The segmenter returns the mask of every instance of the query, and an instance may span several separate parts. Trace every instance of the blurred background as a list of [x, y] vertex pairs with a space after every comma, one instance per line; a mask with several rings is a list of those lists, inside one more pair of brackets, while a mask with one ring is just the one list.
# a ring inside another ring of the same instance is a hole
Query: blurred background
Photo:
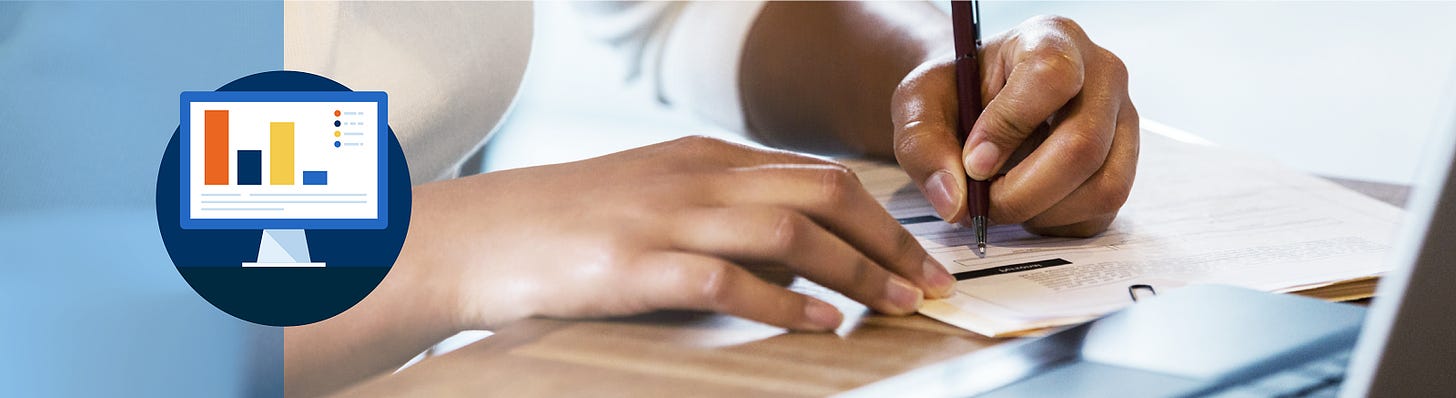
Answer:
[[[72, 395], [221, 396], [277, 395], [282, 381], [281, 331], [230, 318], [197, 297], [173, 269], [157, 235], [153, 198], [159, 156], [177, 123], [177, 92], [217, 87], [240, 76], [282, 67], [282, 7], [277, 3], [0, 3], [0, 354], [0, 396]], [[1314, 174], [1406, 184], [1415, 177], [1421, 147], [1441, 119], [1452, 116], [1456, 54], [1448, 39], [1456, 36], [1456, 2], [1026, 2], [988, 1], [983, 4], [987, 33], [1000, 32], [1036, 14], [1058, 14], [1077, 19], [1096, 42], [1122, 56], [1130, 70], [1132, 96], [1142, 116], [1234, 150], [1261, 154]], [[579, 159], [690, 134], [735, 138], [735, 134], [654, 104], [640, 87], [622, 83], [623, 69], [608, 52], [581, 32], [567, 4], [539, 3], [533, 57], [513, 111], [486, 148], [479, 169], [494, 170]]]
[[[1065, 15], [1079, 22], [1095, 42], [1119, 55], [1129, 67], [1132, 98], [1142, 116], [1235, 150], [1260, 154], [1318, 175], [1407, 184], [1414, 178], [1422, 144], [1433, 129], [1456, 110], [1456, 49], [1445, 43], [1456, 34], [1456, 2], [1314, 1], [1282, 2], [1215, 1], [1207, 2], [983, 1], [982, 6], [985, 34], [1000, 33], [1037, 14]], [[514, 112], [488, 146], [484, 166], [488, 170], [568, 160], [632, 147], [690, 133], [729, 137], [733, 134], [656, 106], [640, 89], [621, 90], [623, 72], [608, 50], [580, 31], [568, 4], [539, 3], [533, 57]]]

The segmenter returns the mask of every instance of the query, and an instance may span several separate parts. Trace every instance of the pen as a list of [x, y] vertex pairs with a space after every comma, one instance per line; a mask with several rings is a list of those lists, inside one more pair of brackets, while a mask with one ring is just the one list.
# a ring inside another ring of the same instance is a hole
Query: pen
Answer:
[[[959, 110], [959, 120], [963, 143], [969, 139], [970, 130], [982, 111], [979, 66], [977, 51], [981, 41], [979, 4], [976, 0], [951, 2], [951, 13], [956, 57], [955, 61]], [[976, 235], [978, 255], [984, 257], [986, 250], [989, 203], [989, 180], [976, 180], [967, 176], [967, 183], [971, 225]]]

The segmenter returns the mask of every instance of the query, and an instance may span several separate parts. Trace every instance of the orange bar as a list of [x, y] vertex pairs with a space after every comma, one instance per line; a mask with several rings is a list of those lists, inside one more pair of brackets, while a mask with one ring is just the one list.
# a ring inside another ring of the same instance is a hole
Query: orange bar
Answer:
[[205, 110], [204, 164], [204, 185], [229, 185], [229, 115], [227, 110]]

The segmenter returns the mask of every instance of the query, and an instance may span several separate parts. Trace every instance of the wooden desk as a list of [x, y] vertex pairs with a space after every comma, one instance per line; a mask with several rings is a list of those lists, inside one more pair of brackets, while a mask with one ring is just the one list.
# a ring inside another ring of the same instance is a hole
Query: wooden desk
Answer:
[[[396, 374], [379, 376], [350, 389], [348, 393], [427, 396], [820, 396], [851, 389], [924, 365], [991, 346], [1005, 341], [983, 337], [919, 315], [896, 317], [874, 314], [861, 305], [801, 279], [790, 288], [828, 300], [846, 314], [844, 325], [833, 334], [793, 333], [728, 316], [679, 313], [660, 313], [619, 320], [577, 321], [534, 319], [518, 322], [483, 340], [444, 355], [425, 360]], [[1408, 192], [1403, 186], [1332, 179], [1336, 182], [1397, 206], [1403, 205]]]

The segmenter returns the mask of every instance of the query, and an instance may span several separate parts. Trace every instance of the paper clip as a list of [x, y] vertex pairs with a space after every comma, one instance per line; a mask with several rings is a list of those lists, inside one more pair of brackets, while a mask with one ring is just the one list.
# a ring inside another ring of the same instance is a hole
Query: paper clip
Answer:
[[1128, 287], [1128, 292], [1133, 302], [1139, 302], [1139, 296], [1138, 291], [1142, 290], [1146, 291], [1148, 295], [1156, 297], [1157, 293], [1151, 285], [1145, 284], [1135, 284]]

